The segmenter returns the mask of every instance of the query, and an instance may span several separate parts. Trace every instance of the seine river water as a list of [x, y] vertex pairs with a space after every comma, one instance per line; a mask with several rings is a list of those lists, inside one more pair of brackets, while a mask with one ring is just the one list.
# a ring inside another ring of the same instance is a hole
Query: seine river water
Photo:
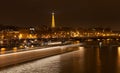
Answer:
[[[45, 58], [37, 60], [30, 62], [25, 63], [23, 64], [17, 65], [10, 67], [6, 67], [8, 68], [1, 69], [0, 73], [120, 73], [120, 47], [115, 45], [109, 45], [99, 46], [89, 45], [85, 45], [87, 46], [82, 46], [78, 47], [79, 49], [79, 50], [58, 55]], [[100, 43], [99, 45], [101, 45]]]

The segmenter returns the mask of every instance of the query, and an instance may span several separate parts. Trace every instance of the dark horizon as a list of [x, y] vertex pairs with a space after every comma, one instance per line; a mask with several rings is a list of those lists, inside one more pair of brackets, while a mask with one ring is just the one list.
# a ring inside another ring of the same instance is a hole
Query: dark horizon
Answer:
[[51, 22], [51, 15], [52, 11], [55, 11], [55, 15], [56, 23], [57, 26], [62, 26], [79, 27], [77, 26], [87, 28], [91, 26], [92, 25], [102, 25], [102, 27], [108, 27], [113, 29], [114, 30], [120, 30], [119, 28], [120, 28], [120, 9], [119, 11], [120, 5], [120, 1], [118, 0], [113, 0], [115, 1], [109, 0], [97, 0], [99, 1], [93, 0], [86, 0], [82, 1], [76, 0], [77, 1], [64, 0], [66, 1], [62, 0], [61, 1], [55, 0], [50, 1], [44, 0], [16, 0], [2, 0], [4, 1], [0, 1], [0, 8], [1, 12], [0, 13], [0, 24], [4, 24], [20, 26], [27, 26], [25, 27], [32, 26], [43, 25], [50, 26]]

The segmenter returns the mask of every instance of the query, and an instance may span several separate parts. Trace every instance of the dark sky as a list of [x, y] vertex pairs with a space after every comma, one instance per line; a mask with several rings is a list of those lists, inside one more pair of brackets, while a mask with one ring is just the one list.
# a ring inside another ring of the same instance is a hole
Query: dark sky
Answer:
[[58, 26], [77, 26], [86, 27], [96, 25], [100, 25], [104, 27], [110, 27], [114, 29], [115, 30], [119, 30], [120, 26], [120, 0], [1, 0], [0, 3], [0, 24], [8, 24], [22, 26], [30, 26], [43, 25], [50, 26], [51, 22], [51, 13], [54, 9], [55, 12], [56, 24]]

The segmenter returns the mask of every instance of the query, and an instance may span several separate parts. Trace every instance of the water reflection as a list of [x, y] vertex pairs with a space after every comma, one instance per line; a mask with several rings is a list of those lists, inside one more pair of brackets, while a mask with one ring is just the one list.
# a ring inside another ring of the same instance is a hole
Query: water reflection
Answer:
[[120, 58], [120, 45], [118, 48], [118, 58]]
[[84, 53], [85, 48], [82, 46], [80, 46], [79, 49], [80, 52], [83, 53]]
[[43, 59], [39, 59], [41, 60], [34, 61], [27, 63], [19, 65], [14, 66], [6, 69], [0, 70], [0, 73], [60, 73], [60, 56], [55, 56], [47, 58]]
[[79, 50], [63, 54], [62, 54], [55, 56], [47, 58], [33, 62], [32, 62], [18, 66], [12, 68], [12, 67], [6, 70], [3, 71], [6, 72], [6, 73], [10, 71], [12, 72], [12, 69], [14, 72], [14, 70], [18, 71], [15, 73], [21, 73], [19, 72], [23, 73], [27, 72], [28, 73], [36, 73], [34, 72], [39, 73], [37, 72], [42, 73], [120, 73], [120, 47], [114, 47], [106, 46], [102, 46], [100, 49], [99, 46], [92, 47], [88, 46], [90, 47], [78, 47]]
[[117, 61], [118, 65], [117, 63], [118, 67], [118, 73], [120, 73], [120, 45], [118, 48], [118, 63]]
[[117, 69], [116, 71], [117, 63], [117, 48], [115, 47], [106, 46], [101, 48], [100, 49], [100, 54], [101, 68], [101, 73], [116, 73]]
[[[79, 47], [79, 50], [71, 54], [63, 55], [61, 55], [61, 73], [119, 73], [117, 70], [117, 47], [113, 47], [107, 46], [100, 48], [99, 49], [99, 45], [98, 47]], [[120, 56], [120, 52], [119, 50], [119, 54]], [[120, 62], [120, 59], [119, 60]], [[119, 65], [120, 67], [120, 64]], [[118, 69], [119, 70], [120, 68]]]
[[84, 70], [85, 61], [85, 57], [84, 59], [85, 53], [85, 47], [79, 47], [79, 51], [78, 55], [80, 52], [79, 58], [80, 56], [79, 62], [80, 66], [79, 64], [79, 71], [81, 71], [81, 73], [83, 73], [85, 69]]
[[96, 50], [96, 54], [97, 62], [96, 60], [98, 68], [97, 69], [97, 73], [101, 73], [101, 67], [99, 66], [101, 66], [100, 53], [100, 49], [98, 47]]

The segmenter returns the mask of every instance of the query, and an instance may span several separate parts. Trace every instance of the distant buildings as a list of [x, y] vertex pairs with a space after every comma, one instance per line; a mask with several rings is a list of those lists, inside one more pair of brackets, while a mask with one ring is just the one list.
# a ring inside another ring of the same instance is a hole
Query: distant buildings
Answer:
[[16, 39], [29, 39], [44, 38], [63, 38], [78, 37], [91, 37], [96, 36], [94, 37], [101, 36], [120, 36], [120, 33], [119, 32], [115, 32], [108, 28], [95, 27], [93, 28], [85, 29], [77, 27], [78, 28], [66, 27], [56, 27], [55, 22], [54, 11], [52, 14], [51, 25], [50, 27], [43, 25], [43, 26], [27, 27], [25, 28], [12, 26], [2, 25], [0, 25], [0, 40], [2, 40], [9, 39], [7, 40]]
[[37, 36], [34, 28], [22, 28], [13, 26], [1, 25], [0, 26], [0, 40], [7, 40], [16, 39], [20, 39], [33, 38], [37, 38]]

